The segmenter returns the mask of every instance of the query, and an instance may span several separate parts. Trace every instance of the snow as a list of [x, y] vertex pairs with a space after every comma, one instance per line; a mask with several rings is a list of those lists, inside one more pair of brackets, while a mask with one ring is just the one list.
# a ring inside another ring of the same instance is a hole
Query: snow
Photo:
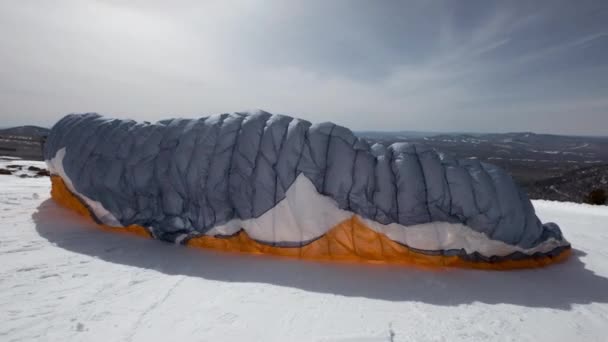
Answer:
[[534, 201], [541, 220], [557, 222], [575, 249], [573, 257], [564, 263], [541, 269], [506, 272], [452, 269], [434, 271], [395, 266], [309, 262], [260, 256], [231, 254], [188, 248], [123, 234], [114, 234], [101, 230], [75, 214], [59, 207], [49, 197], [50, 183], [48, 178], [21, 178], [13, 176], [0, 177], [0, 341], [15, 341], [305, 341], [605, 341], [608, 328], [608, 208], [558, 202]]

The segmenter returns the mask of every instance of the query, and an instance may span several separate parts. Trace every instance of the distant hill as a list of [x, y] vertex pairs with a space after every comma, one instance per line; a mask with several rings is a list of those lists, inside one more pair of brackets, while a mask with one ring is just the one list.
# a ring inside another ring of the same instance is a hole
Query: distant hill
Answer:
[[535, 199], [542, 199], [564, 201], [582, 202], [591, 190], [598, 189], [608, 190], [608, 164], [604, 164], [581, 168], [567, 172], [557, 177], [553, 177], [530, 183], [526, 187], [530, 198]]
[[49, 135], [50, 130], [47, 128], [30, 125], [23, 126], [1, 129], [0, 130], [0, 155], [23, 158], [23, 159], [42, 160], [42, 138]]
[[476, 159], [498, 165], [508, 171], [520, 185], [526, 189], [532, 198], [580, 202], [594, 189], [603, 189], [608, 191], [608, 137], [550, 135], [527, 132], [505, 133], [471, 133], [413, 134], [409, 132], [358, 132], [359, 136], [363, 137], [373, 142], [388, 144], [399, 141], [423, 144], [461, 159]]
[[5, 136], [35, 137], [44, 136], [49, 135], [50, 129], [38, 126], [27, 125], [25, 126], [21, 126], [8, 128], [0, 129], [0, 135]]
[[355, 131], [354, 134], [358, 136], [364, 137], [368, 139], [377, 140], [381, 140], [387, 138], [401, 138], [405, 139], [416, 138], [431, 137], [448, 134], [448, 135], [459, 134], [459, 133], [432, 132], [414, 131]]
[[[587, 166], [608, 163], [608, 137], [563, 136], [559, 135], [537, 134], [531, 132], [475, 134], [467, 133], [433, 134], [424, 136], [412, 134], [408, 135], [402, 132], [384, 133], [362, 132], [358, 135], [373, 142], [388, 144], [400, 141], [424, 144], [432, 147], [440, 151], [446, 152], [458, 158], [475, 158], [499, 164], [504, 163], [535, 163], [539, 165], [557, 164], [573, 164], [570, 166]], [[543, 175], [544, 178], [550, 175]]]

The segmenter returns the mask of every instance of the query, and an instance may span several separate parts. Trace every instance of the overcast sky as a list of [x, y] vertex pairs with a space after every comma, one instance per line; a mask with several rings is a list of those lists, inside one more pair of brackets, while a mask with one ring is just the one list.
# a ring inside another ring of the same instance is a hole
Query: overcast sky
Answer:
[[65, 114], [73, 112], [97, 112], [112, 116], [152, 121], [173, 116], [192, 117], [257, 108], [300, 117], [316, 122], [331, 121], [359, 130], [488, 131], [529, 131], [574, 134], [608, 134], [608, 1], [362, 1], [108, 1], [32, 1], [0, 1], [0, 127], [24, 124], [51, 125]]

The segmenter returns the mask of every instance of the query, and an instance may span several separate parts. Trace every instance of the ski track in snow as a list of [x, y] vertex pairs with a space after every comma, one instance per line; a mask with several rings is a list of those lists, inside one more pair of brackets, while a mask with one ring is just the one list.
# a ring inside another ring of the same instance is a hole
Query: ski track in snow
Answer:
[[608, 208], [546, 201], [534, 201], [541, 220], [558, 222], [575, 249], [573, 258], [564, 263], [540, 269], [501, 272], [457, 269], [427, 270], [400, 266], [324, 263], [225, 253], [187, 248], [129, 235], [108, 233], [49, 200], [50, 183], [48, 178], [22, 178], [0, 175], [0, 341], [309, 341], [606, 341], [608, 329]]

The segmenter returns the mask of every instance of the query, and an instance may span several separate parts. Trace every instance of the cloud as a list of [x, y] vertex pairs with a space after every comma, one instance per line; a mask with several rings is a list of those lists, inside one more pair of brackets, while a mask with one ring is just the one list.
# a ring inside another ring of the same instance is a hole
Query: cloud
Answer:
[[[409, 130], [508, 131], [518, 130], [588, 134], [601, 134], [608, 123], [608, 108], [604, 100], [608, 86], [608, 26], [595, 9], [601, 2], [583, 2], [571, 9], [568, 2], [493, 3], [485, 1], [458, 5], [450, 1], [441, 2], [413, 1], [394, 3], [319, 1], [222, 2], [179, 1], [170, 5], [161, 1], [61, 1], [8, 2], [0, 4], [0, 113], [3, 125], [30, 123], [51, 124], [67, 112], [95, 111], [115, 116], [152, 120], [172, 116], [195, 116], [257, 108], [298, 116], [314, 121], [334, 121], [356, 129]], [[575, 110], [578, 121], [587, 121], [588, 125], [570, 125], [567, 115]]]

